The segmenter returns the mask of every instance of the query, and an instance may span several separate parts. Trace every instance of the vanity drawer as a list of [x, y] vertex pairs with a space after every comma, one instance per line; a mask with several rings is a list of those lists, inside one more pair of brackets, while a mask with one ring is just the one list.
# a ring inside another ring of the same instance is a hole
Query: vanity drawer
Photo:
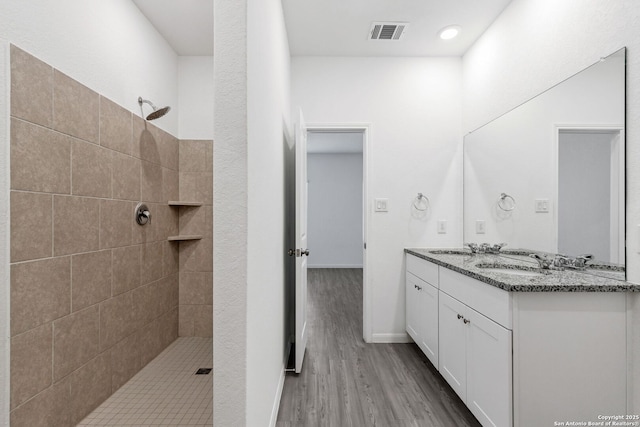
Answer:
[[512, 330], [511, 297], [510, 293], [472, 278], [445, 268], [441, 268], [439, 279], [440, 290], [444, 292], [499, 324], [508, 329]]
[[406, 270], [426, 282], [437, 288], [439, 283], [438, 276], [438, 266], [430, 262], [407, 253], [406, 260]]

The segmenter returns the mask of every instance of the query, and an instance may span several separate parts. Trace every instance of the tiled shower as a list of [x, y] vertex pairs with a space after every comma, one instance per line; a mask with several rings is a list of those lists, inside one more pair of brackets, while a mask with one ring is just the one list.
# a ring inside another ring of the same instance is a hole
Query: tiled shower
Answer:
[[[179, 336], [212, 337], [212, 140], [180, 140], [16, 47], [11, 46], [11, 351], [10, 384], [11, 426], [70, 426], [78, 423]], [[140, 226], [134, 221], [134, 207], [141, 201], [147, 204], [152, 215], [151, 224]], [[195, 240], [169, 241], [170, 236], [196, 236]], [[190, 202], [193, 206], [170, 205], [169, 201]]]

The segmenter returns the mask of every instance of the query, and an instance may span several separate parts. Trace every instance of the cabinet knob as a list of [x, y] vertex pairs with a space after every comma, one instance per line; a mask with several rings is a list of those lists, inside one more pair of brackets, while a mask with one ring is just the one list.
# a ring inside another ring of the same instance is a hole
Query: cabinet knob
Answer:
[[467, 319], [465, 319], [463, 321], [465, 324], [469, 324], [471, 321]]
[[419, 291], [423, 289], [422, 288], [421, 286], [417, 286], [417, 288]]
[[457, 319], [459, 320], [463, 318], [464, 317], [460, 314], [457, 314]]

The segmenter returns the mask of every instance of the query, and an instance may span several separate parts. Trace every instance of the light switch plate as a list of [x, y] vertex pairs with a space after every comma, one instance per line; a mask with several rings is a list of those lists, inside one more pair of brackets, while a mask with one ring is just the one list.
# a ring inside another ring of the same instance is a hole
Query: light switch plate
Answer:
[[374, 208], [375, 212], [388, 212], [388, 199], [384, 198], [376, 198], [374, 201]]
[[447, 221], [445, 220], [438, 220], [437, 225], [437, 230], [438, 234], [446, 234], [447, 232]]
[[486, 230], [485, 220], [476, 220], [476, 234], [485, 234]]

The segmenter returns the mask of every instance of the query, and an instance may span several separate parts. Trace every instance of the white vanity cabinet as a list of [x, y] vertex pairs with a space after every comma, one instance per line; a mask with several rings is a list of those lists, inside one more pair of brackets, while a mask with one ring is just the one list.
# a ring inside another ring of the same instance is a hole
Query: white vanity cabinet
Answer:
[[406, 293], [406, 329], [408, 333], [429, 359], [437, 368], [439, 354], [438, 345], [438, 266], [413, 256], [407, 256]]
[[[627, 414], [627, 346], [628, 338], [627, 297], [625, 292], [589, 292], [570, 290], [571, 282], [567, 282], [566, 292], [555, 283], [549, 290], [523, 291], [507, 291], [407, 253], [407, 331], [483, 426], [504, 427], [548, 426], [558, 422], [574, 421], [597, 422], [603, 414]], [[461, 261], [455, 268], [466, 268]]]
[[502, 326], [444, 292], [440, 290], [439, 299], [439, 331], [440, 341], [439, 370], [441, 374], [465, 403], [483, 426], [510, 426], [512, 421], [512, 331]]

